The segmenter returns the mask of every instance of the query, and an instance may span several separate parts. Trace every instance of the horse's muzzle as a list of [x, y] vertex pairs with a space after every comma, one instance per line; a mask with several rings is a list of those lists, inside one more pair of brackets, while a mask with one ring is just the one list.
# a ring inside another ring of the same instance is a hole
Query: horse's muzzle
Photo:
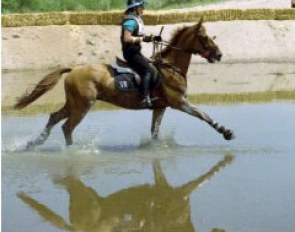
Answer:
[[222, 56], [222, 55], [221, 53], [211, 52], [210, 51], [209, 57], [208, 55], [208, 59], [207, 57], [209, 63], [215, 63], [215, 61], [219, 61], [218, 62], [221, 60]]
[[207, 59], [209, 63], [215, 63], [215, 61], [219, 61], [218, 62], [220, 61], [222, 57], [222, 53], [220, 52], [212, 51], [206, 50], [208, 51], [205, 51], [202, 55], [203, 58]]
[[220, 52], [219, 54], [217, 54], [216, 53], [215, 58], [217, 61], [221, 61], [222, 55]]

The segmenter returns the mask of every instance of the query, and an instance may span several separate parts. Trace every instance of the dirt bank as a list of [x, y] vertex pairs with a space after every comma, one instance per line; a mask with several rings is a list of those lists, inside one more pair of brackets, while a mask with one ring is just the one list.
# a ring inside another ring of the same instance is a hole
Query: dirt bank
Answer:
[[[120, 26], [78, 26], [67, 25], [63, 26], [30, 27], [12, 28], [2, 28], [2, 70], [54, 68], [60, 66], [71, 66], [84, 63], [111, 62], [117, 54], [120, 54]], [[293, 20], [290, 21], [240, 21], [218, 22], [209, 22], [205, 23], [209, 34], [217, 36], [217, 42], [224, 54], [223, 62], [231, 63], [244, 62], [266, 62], [270, 61], [279, 62], [293, 62], [295, 59], [295, 24]], [[169, 40], [173, 31], [177, 28], [186, 25], [182, 23], [174, 25], [166, 25], [163, 34], [164, 39]], [[158, 34], [161, 25], [156, 26], [146, 26], [146, 33]], [[144, 52], [147, 56], [151, 55], [151, 45], [145, 44]], [[204, 62], [199, 58], [194, 57], [193, 62]]]
[[[121, 53], [119, 38], [120, 36], [120, 26], [80, 26], [66, 25], [64, 26], [28, 27], [12, 28], [2, 28], [2, 69], [6, 70], [25, 69], [35, 69], [54, 68], [60, 66], [71, 66], [79, 64], [103, 62], [111, 62], [117, 54]], [[295, 25], [294, 20], [288, 20], [284, 21], [239, 21], [217, 22], [210, 22], [204, 23], [210, 35], [217, 35], [217, 42], [224, 54], [223, 62], [229, 63], [246, 62], [294, 62], [295, 58]], [[272, 8], [290, 8], [291, 4], [291, 0], [230, 0], [223, 2], [195, 7], [194, 8], [198, 10], [219, 9]], [[165, 29], [163, 35], [164, 39], [169, 40], [173, 31], [185, 24], [182, 23], [173, 25], [165, 25]], [[150, 33], [157, 34], [162, 24], [157, 26], [146, 26], [146, 34]], [[151, 45], [144, 44], [144, 52], [148, 57], [151, 53]], [[192, 62], [204, 62], [198, 58], [194, 58]]]

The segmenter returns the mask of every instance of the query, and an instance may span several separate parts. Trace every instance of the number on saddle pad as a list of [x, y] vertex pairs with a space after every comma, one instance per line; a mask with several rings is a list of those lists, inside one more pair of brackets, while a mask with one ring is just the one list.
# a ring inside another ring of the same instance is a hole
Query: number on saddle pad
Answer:
[[139, 91], [139, 86], [136, 81], [134, 75], [130, 73], [120, 73], [122, 74], [118, 74], [114, 77], [115, 79], [116, 86], [119, 90], [124, 91]]

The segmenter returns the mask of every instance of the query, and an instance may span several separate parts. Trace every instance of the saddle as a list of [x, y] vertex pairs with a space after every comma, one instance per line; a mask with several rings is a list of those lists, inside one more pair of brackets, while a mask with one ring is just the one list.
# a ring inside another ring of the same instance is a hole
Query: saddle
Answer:
[[[114, 77], [116, 86], [119, 90], [127, 92], [130, 91], [139, 91], [140, 89], [141, 79], [138, 73], [131, 69], [126, 60], [122, 58], [117, 56], [116, 59], [111, 65], [115, 73]], [[154, 72], [151, 88], [155, 88], [159, 86], [160, 86], [161, 80], [161, 72], [157, 67], [153, 66]]]

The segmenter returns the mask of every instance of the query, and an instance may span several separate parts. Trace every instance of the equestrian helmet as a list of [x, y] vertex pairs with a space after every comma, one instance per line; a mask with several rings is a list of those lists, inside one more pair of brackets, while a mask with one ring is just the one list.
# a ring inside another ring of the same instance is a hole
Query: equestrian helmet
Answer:
[[128, 0], [127, 2], [127, 6], [126, 11], [138, 6], [143, 6], [148, 3], [144, 0]]

